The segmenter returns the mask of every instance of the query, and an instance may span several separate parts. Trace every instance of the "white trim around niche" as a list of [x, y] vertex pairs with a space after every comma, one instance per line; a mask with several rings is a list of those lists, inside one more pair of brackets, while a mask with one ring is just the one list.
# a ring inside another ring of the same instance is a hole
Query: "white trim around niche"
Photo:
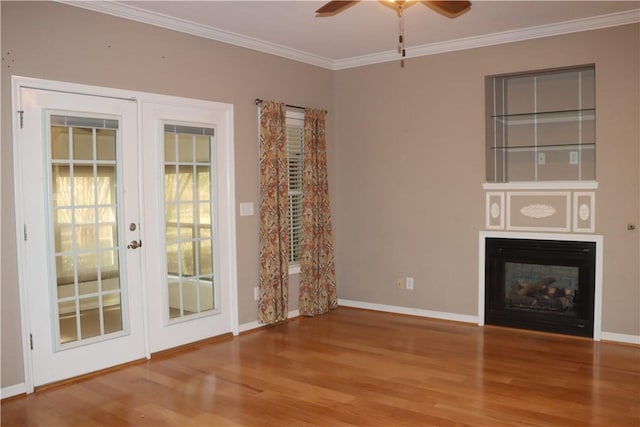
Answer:
[[598, 189], [598, 181], [539, 181], [537, 182], [520, 182], [498, 183], [491, 183], [487, 182], [483, 183], [483, 190], [488, 191], [497, 191], [534, 190], [594, 190]]

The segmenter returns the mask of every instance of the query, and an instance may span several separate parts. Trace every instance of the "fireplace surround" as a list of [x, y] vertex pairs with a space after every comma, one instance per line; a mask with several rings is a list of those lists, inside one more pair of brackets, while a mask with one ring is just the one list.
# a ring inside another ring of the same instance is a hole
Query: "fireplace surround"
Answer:
[[600, 339], [600, 329], [602, 282], [602, 236], [587, 235], [493, 232], [482, 232], [480, 238], [479, 311], [479, 323], [550, 332]]

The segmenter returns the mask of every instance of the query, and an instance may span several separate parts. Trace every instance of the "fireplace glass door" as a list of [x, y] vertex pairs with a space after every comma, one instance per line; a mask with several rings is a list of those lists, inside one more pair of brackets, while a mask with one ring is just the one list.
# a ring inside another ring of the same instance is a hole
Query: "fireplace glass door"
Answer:
[[574, 266], [567, 266], [534, 264], [515, 262], [505, 262], [505, 308], [535, 311], [548, 311], [556, 313], [564, 313], [568, 315], [575, 315], [575, 298], [578, 291], [579, 277], [579, 268]]
[[593, 336], [595, 276], [595, 242], [557, 241], [519, 239], [486, 239], [485, 290], [485, 323], [519, 328], [561, 333], [580, 336]]

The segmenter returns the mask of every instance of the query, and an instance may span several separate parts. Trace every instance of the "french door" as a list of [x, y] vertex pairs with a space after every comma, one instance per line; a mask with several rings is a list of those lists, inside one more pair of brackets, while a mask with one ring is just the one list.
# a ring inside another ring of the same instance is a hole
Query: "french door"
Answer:
[[129, 100], [76, 94], [21, 87], [22, 111], [19, 148], [19, 168], [24, 229], [24, 276], [28, 298], [33, 384], [37, 386], [145, 357], [141, 277], [141, 258], [139, 229], [137, 134], [137, 104]]
[[149, 243], [145, 250], [145, 264], [146, 280], [150, 285], [147, 292], [150, 351], [155, 352], [201, 340], [233, 331], [234, 305], [230, 302], [234, 288], [233, 265], [236, 249], [228, 244], [234, 240], [233, 214], [228, 208], [233, 153], [227, 143], [231, 130], [225, 104], [191, 100], [189, 106], [163, 96], [157, 103], [152, 100], [144, 101], [142, 118], [144, 139], [143, 154], [145, 161], [143, 185], [144, 199], [144, 240]]
[[230, 332], [237, 335], [237, 321], [232, 107], [226, 104], [28, 79], [14, 83], [14, 97], [17, 114], [14, 129], [16, 220], [21, 234], [18, 245], [22, 323], [25, 334], [25, 373], [28, 392], [35, 387], [150, 356], [159, 351]]

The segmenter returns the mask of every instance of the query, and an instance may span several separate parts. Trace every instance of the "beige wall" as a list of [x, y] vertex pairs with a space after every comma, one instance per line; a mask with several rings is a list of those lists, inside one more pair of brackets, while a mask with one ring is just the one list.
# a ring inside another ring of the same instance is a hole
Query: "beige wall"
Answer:
[[[256, 213], [259, 209], [258, 180], [257, 110], [253, 100], [257, 97], [284, 101], [291, 104], [328, 109], [328, 139], [332, 140], [333, 75], [331, 71], [262, 53], [56, 3], [14, 2], [1, 2], [2, 83], [2, 265], [2, 332], [2, 388], [23, 382], [14, 218], [11, 119], [11, 74], [16, 75], [187, 97], [230, 103], [234, 105], [235, 139], [236, 202], [254, 202]], [[239, 314], [240, 325], [257, 320], [257, 305], [253, 298], [253, 288], [258, 282], [258, 214], [250, 217], [236, 217], [237, 231]], [[292, 277], [290, 309], [297, 309], [297, 277]]]
[[[10, 87], [10, 74], [204, 99], [233, 103], [235, 111], [236, 202], [258, 202], [256, 110], [252, 100], [257, 97], [328, 109], [329, 174], [334, 214], [339, 298], [476, 316], [477, 308], [477, 234], [484, 226], [484, 75], [596, 62], [598, 123], [598, 150], [597, 233], [605, 235], [604, 331], [640, 336], [639, 233], [626, 231], [627, 222], [639, 224], [640, 164], [638, 117], [639, 30], [637, 25], [407, 60], [404, 70], [395, 62], [333, 72], [281, 58], [54, 3], [1, 2], [2, 11], [2, 200], [2, 388], [23, 381], [13, 211]], [[257, 285], [258, 221], [255, 217], [236, 217], [240, 324], [257, 319], [252, 288]], [[397, 277], [414, 276], [416, 290], [411, 293], [394, 288]], [[291, 309], [297, 308], [297, 280], [292, 278]]]
[[[638, 24], [619, 27], [411, 59], [403, 68], [396, 62], [338, 71], [335, 78], [335, 99], [336, 219], [336, 256], [340, 298], [472, 316], [477, 315], [478, 232], [484, 228], [484, 103], [484, 76], [489, 75], [596, 63], [597, 150], [596, 233], [604, 235], [603, 331], [640, 336], [640, 232], [626, 230], [627, 223], [640, 223], [639, 155], [639, 71], [640, 35]], [[395, 285], [398, 277], [413, 276], [415, 291], [398, 290]]]

